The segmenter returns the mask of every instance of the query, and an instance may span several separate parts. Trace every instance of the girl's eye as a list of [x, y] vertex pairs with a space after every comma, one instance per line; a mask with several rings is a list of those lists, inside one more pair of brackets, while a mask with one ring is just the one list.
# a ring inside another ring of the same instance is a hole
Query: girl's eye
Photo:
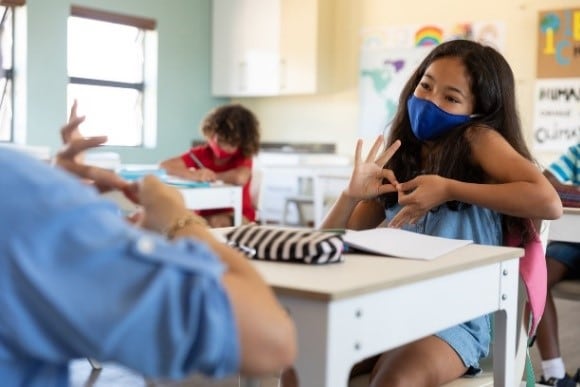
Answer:
[[430, 85], [426, 82], [420, 82], [420, 84], [418, 85], [422, 86], [420, 87], [426, 90], [429, 90], [430, 89]]
[[448, 97], [445, 97], [447, 101], [451, 102], [452, 103], [459, 103], [459, 100], [451, 96], [446, 96]]

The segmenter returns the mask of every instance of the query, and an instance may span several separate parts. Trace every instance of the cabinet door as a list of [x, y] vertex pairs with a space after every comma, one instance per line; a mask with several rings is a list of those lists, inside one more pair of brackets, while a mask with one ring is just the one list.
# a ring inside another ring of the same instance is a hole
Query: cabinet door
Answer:
[[239, 96], [270, 95], [278, 94], [280, 87], [280, 10], [280, 0], [213, 0], [212, 71], [212, 90], [214, 95]]
[[318, 0], [282, 0], [281, 5], [282, 20], [280, 38], [280, 94], [290, 94], [313, 93], [317, 91], [317, 83], [318, 35], [317, 30], [319, 15]]
[[213, 0], [212, 5], [212, 89], [213, 95], [227, 95], [235, 91], [243, 88], [241, 73], [242, 70], [240, 61], [241, 55], [241, 45], [236, 43], [236, 38], [241, 39], [244, 33], [244, 29], [239, 16], [243, 10], [243, 6], [242, 2], [225, 0]]

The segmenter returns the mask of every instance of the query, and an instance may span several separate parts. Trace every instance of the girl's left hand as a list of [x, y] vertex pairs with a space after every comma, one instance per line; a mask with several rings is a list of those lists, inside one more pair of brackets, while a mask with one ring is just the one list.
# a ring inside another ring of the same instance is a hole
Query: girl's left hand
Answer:
[[447, 201], [448, 201], [447, 188], [447, 179], [437, 175], [421, 175], [407, 182], [397, 184], [398, 198], [398, 203], [403, 207], [395, 217], [389, 222], [389, 227], [399, 228], [405, 224], [414, 224], [420, 219], [431, 209]]

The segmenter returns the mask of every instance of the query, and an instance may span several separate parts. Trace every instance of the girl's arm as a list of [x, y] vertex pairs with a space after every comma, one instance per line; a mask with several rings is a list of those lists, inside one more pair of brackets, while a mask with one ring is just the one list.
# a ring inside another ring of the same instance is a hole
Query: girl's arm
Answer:
[[242, 186], [246, 184], [250, 179], [252, 175], [252, 171], [250, 167], [245, 166], [241, 166], [227, 171], [216, 173], [217, 179], [229, 184], [237, 185]]
[[490, 184], [479, 184], [467, 183], [446, 179], [446, 190], [448, 194], [448, 200], [456, 200], [489, 208], [508, 215], [527, 218], [542, 219], [556, 219], [562, 215], [562, 205], [556, 191], [550, 183], [533, 163], [522, 156], [496, 131], [486, 128], [472, 128], [468, 134], [474, 162], [480, 165], [491, 180]]
[[384, 209], [377, 200], [365, 200], [361, 201], [348, 195], [344, 190], [332, 207], [321, 224], [320, 228], [325, 229], [341, 229], [346, 228], [356, 230], [367, 229], [377, 227], [385, 218], [384, 213]]
[[216, 177], [214, 172], [206, 168], [200, 169], [189, 169], [184, 162], [180, 156], [175, 156], [177, 157], [170, 158], [163, 161], [158, 165], [162, 168], [170, 175], [189, 180], [198, 181], [215, 181]]

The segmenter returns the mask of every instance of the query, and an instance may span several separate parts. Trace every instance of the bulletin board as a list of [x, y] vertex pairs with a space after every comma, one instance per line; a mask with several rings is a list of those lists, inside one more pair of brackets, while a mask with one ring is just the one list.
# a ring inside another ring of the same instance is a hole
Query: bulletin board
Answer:
[[539, 16], [537, 60], [537, 79], [556, 78], [580, 78], [580, 8], [575, 9], [571, 9], [548, 11], [540, 11]]
[[534, 98], [534, 124], [533, 133], [534, 151], [562, 152], [568, 147], [580, 141], [580, 8], [539, 12], [538, 23], [537, 69]]

